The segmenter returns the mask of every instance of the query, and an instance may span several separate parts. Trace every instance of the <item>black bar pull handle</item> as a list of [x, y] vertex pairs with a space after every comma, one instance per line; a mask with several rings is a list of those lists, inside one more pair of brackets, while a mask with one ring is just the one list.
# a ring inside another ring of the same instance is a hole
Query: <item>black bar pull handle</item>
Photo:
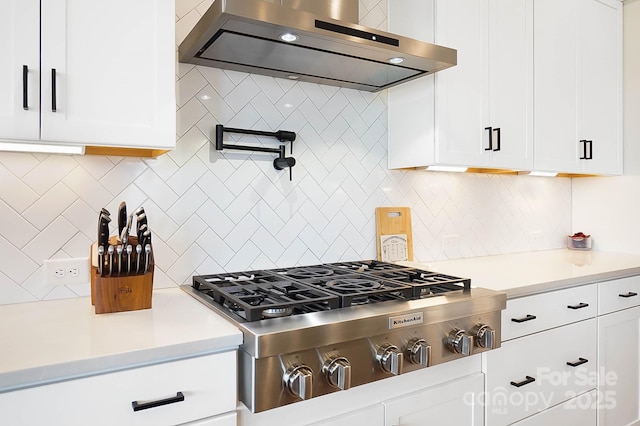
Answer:
[[580, 140], [579, 143], [582, 144], [582, 152], [583, 150], [582, 156], [579, 157], [579, 159], [587, 159], [587, 150], [586, 145], [587, 141], [585, 140]]
[[485, 130], [489, 131], [489, 147], [484, 149], [485, 151], [489, 151], [493, 150], [493, 128], [491, 127], [485, 127]]
[[52, 112], [56, 112], [57, 111], [56, 92], [56, 69], [52, 67], [51, 73], [51, 77], [52, 97]]
[[587, 146], [588, 144], [588, 151], [589, 153], [587, 157], [586, 152], [586, 148], [585, 151], [585, 155], [587, 160], [589, 160], [593, 159], [593, 152], [592, 148], [593, 142], [592, 140], [587, 140], [586, 143]]
[[529, 314], [528, 313], [525, 317], [519, 318], [512, 318], [511, 321], [518, 323], [522, 323], [528, 321], [536, 319], [537, 317], [533, 315]]
[[637, 293], [633, 292], [629, 292], [625, 294], [619, 294], [619, 297], [628, 298], [633, 297], [638, 295]]
[[24, 111], [29, 109], [28, 104], [28, 67], [27, 65], [23, 65], [23, 107]]
[[150, 401], [143, 402], [133, 401], [132, 406], [134, 412], [144, 410], [161, 406], [175, 403], [184, 401], [185, 398], [182, 392], [177, 392], [176, 396], [167, 398]]
[[492, 151], [500, 151], [501, 149], [501, 132], [500, 128], [494, 128], [493, 131], [495, 131], [497, 134], [497, 147]]
[[572, 367], [576, 367], [583, 364], [584, 364], [588, 362], [588, 360], [584, 358], [579, 357], [581, 358], [578, 358], [578, 361], [572, 362], [566, 362], [566, 364]]
[[525, 375], [526, 379], [520, 382], [516, 382], [512, 381], [510, 383], [511, 385], [519, 388], [520, 387], [526, 385], [535, 381], [535, 378], [534, 378], [530, 376], [526, 376]]
[[567, 308], [575, 310], [585, 308], [589, 306], [589, 304], [585, 303], [580, 303], [576, 305], [567, 305]]

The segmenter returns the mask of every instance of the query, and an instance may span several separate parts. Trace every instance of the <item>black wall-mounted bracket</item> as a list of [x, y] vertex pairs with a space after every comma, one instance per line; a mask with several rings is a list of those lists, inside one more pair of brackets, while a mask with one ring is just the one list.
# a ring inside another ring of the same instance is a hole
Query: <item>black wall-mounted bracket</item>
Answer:
[[292, 168], [296, 163], [295, 157], [286, 157], [285, 150], [285, 145], [280, 145], [279, 148], [270, 148], [242, 145], [235, 144], [231, 145], [223, 143], [223, 132], [273, 137], [277, 139], [281, 142], [291, 142], [291, 155], [293, 150], [293, 142], [296, 138], [295, 132], [281, 130], [274, 132], [261, 131], [245, 129], [231, 128], [220, 125], [216, 125], [215, 134], [215, 146], [216, 150], [220, 151], [224, 149], [231, 149], [247, 151], [273, 153], [278, 154], [278, 158], [274, 159], [273, 165], [276, 170], [282, 170], [287, 167], [289, 168], [290, 180], [292, 180]]

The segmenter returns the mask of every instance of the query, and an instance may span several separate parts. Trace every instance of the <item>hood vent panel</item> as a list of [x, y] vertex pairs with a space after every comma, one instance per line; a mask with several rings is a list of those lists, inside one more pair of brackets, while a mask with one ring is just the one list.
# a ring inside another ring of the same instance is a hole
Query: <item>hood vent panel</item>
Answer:
[[[456, 50], [450, 49], [371, 29], [355, 24], [323, 17], [259, 0], [216, 0], [179, 47], [179, 61], [245, 72], [375, 92], [451, 66], [456, 65]], [[290, 43], [282, 41], [279, 37], [285, 33], [295, 34], [299, 39]], [[401, 56], [405, 61], [401, 64], [390, 64], [389, 59]]]

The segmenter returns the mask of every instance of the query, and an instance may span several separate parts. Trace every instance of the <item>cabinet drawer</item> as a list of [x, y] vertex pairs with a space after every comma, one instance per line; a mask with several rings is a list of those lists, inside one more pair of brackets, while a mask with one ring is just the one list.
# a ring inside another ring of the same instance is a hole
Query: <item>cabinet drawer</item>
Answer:
[[597, 398], [596, 391], [592, 391], [576, 397], [564, 403], [551, 408], [533, 416], [516, 423], [512, 426], [538, 426], [563, 425], [596, 426], [597, 416]]
[[[0, 410], [4, 419], [11, 425], [51, 424], [53, 418], [56, 424], [119, 425], [174, 425], [200, 419], [235, 410], [236, 404], [236, 352], [233, 351], [154, 365], [57, 383], [0, 394]], [[167, 404], [153, 407], [153, 402], [163, 401]], [[133, 411], [136, 404], [139, 410]]]
[[596, 387], [596, 340], [597, 320], [594, 318], [502, 343], [501, 348], [483, 354], [484, 369], [487, 377], [487, 393], [486, 397], [488, 426], [503, 425], [510, 424]]
[[506, 308], [502, 313], [502, 340], [504, 341], [589, 318], [595, 317], [597, 312], [597, 284], [582, 286], [514, 299], [508, 300]]
[[604, 282], [598, 284], [599, 302], [598, 314], [600, 315], [640, 305], [640, 276], [635, 276]]

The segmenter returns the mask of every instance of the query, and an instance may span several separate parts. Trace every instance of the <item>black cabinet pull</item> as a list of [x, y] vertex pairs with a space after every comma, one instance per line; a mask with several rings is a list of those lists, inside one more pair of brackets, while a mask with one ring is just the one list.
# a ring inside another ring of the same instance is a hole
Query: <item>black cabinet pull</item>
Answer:
[[625, 294], [619, 294], [619, 297], [628, 298], [632, 297], [637, 296], [637, 293], [633, 292], [629, 292]]
[[587, 159], [587, 150], [586, 143], [587, 145], [587, 140], [580, 140], [579, 143], [582, 144], [582, 156], [579, 157], [579, 159]]
[[489, 131], [489, 147], [484, 149], [485, 151], [489, 151], [493, 150], [493, 128], [491, 127], [484, 127], [486, 128], [484, 129]]
[[501, 149], [501, 132], [500, 128], [495, 128], [494, 131], [497, 132], [497, 148], [492, 151], [496, 152], [494, 151], [500, 151]]
[[56, 69], [52, 67], [51, 73], [51, 77], [52, 97], [52, 112], [56, 112], [57, 111], [56, 92]]
[[27, 65], [23, 65], [23, 109], [28, 111], [28, 67]]
[[522, 323], [528, 321], [536, 319], [537, 317], [533, 315], [527, 314], [525, 317], [521, 318], [512, 318], [511, 321], [518, 323]]
[[163, 399], [156, 400], [144, 402], [133, 401], [132, 404], [133, 412], [157, 407], [183, 401], [186, 400], [182, 392], [177, 392], [176, 396]]
[[585, 308], [589, 306], [589, 304], [585, 303], [580, 303], [577, 305], [567, 305], [567, 308], [575, 310]]
[[580, 365], [584, 364], [588, 362], [588, 360], [580, 357], [579, 359], [578, 357], [578, 361], [574, 362], [566, 362], [566, 364], [572, 367], [576, 367]]
[[593, 159], [593, 153], [592, 146], [593, 142], [592, 140], [588, 140], [585, 142], [585, 146], [588, 145], [588, 157], [586, 154], [586, 147], [585, 150], [585, 159], [589, 160]]
[[535, 381], [535, 378], [534, 378], [530, 376], [526, 376], [525, 375], [526, 379], [520, 382], [516, 382], [512, 381], [510, 383], [511, 385], [519, 388], [520, 387], [526, 385]]

